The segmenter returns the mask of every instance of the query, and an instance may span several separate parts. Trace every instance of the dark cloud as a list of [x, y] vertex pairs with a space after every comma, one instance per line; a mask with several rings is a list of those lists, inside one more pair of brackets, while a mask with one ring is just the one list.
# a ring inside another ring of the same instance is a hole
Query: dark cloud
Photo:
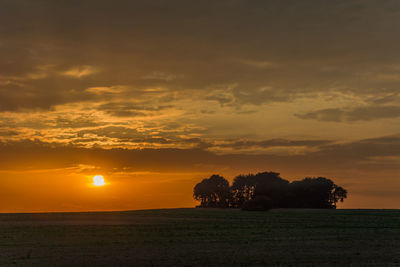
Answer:
[[218, 102], [221, 106], [230, 105], [230, 107], [233, 103], [234, 99], [232, 95], [228, 94], [222, 94], [218, 92], [216, 92], [204, 98], [207, 100], [214, 101]]
[[328, 109], [324, 109], [311, 112], [303, 114], [296, 114], [294, 115], [302, 119], [313, 119], [321, 121], [328, 121], [339, 122], [343, 120], [345, 112], [338, 108], [332, 108]]
[[118, 117], [128, 117], [143, 116], [147, 116], [168, 108], [172, 108], [175, 106], [169, 105], [165, 105], [155, 106], [152, 103], [138, 104], [126, 102], [111, 102], [109, 103], [103, 104], [97, 107], [97, 109]]
[[93, 129], [81, 130], [77, 132], [77, 136], [79, 137], [83, 137], [86, 135], [90, 134], [102, 137], [116, 138], [119, 139], [129, 139], [143, 136], [143, 134], [142, 134], [135, 129], [119, 126], [106, 126], [108, 127], [104, 127]]
[[0, 129], [0, 137], [8, 137], [17, 136], [19, 133], [16, 131], [12, 130]]
[[238, 141], [234, 141], [230, 143], [228, 143], [217, 145], [221, 147], [238, 148], [252, 148], [257, 147], [261, 148], [280, 147], [304, 146], [307, 147], [315, 147], [332, 143], [332, 141], [326, 140], [296, 140], [276, 139], [269, 139], [271, 140], [256, 141], [242, 140]]
[[[209, 96], [225, 105], [233, 97], [237, 105], [287, 101], [309, 92], [348, 90], [357, 94], [364, 94], [368, 88], [374, 94], [385, 88], [393, 93], [397, 90], [396, 70], [400, 60], [400, 53], [397, 48], [400, 6], [396, 0], [382, 2], [377, 0], [359, 1], [277, 1], [204, 1], [193, 3], [179, 0], [146, 2], [121, 0], [111, 4], [106, 1], [73, 1], [58, 3], [48, 0], [34, 1], [18, 0], [2, 2], [0, 12], [1, 38], [0, 62], [1, 80], [10, 84], [8, 88], [0, 91], [0, 109], [7, 110], [50, 108], [58, 104], [97, 99], [84, 89], [95, 86], [128, 85], [133, 91], [151, 87], [163, 87], [170, 91], [196, 89], [208, 94], [221, 85], [237, 85], [230, 96]], [[135, 111], [128, 112], [116, 111], [116, 115], [136, 115]], [[90, 65], [96, 71], [89, 73], [81, 70]]]
[[55, 105], [73, 102], [90, 101], [96, 101], [96, 96], [90, 93], [85, 92], [86, 87], [91, 85], [89, 83], [83, 84], [82, 82], [71, 78], [57, 77], [52, 77], [48, 78], [20, 81], [10, 81], [10, 84], [0, 87], [0, 111], [12, 111], [29, 110], [52, 109]]
[[55, 119], [55, 123], [52, 127], [59, 128], [76, 128], [93, 127], [100, 126], [104, 123], [97, 122], [95, 118], [88, 116], [83, 115], [78, 117], [74, 118], [59, 116]]
[[[309, 169], [324, 171], [334, 170], [338, 171], [342, 168], [368, 169], [378, 171], [382, 168], [399, 169], [399, 165], [390, 158], [400, 157], [400, 136], [396, 135], [339, 144], [333, 144], [323, 140], [290, 141], [276, 140], [268, 141], [276, 145], [286, 144], [299, 145], [297, 144], [320, 145], [319, 151], [298, 155], [269, 155], [263, 154], [254, 155], [238, 154], [216, 154], [199, 148], [191, 149], [177, 149], [173, 148], [157, 149], [123, 149], [81, 148], [70, 145], [63, 145], [56, 143], [44, 143], [40, 141], [27, 140], [15, 142], [0, 142], [0, 155], [4, 160], [0, 163], [1, 169], [16, 165], [20, 168], [39, 165], [43, 166], [55, 164], [59, 167], [67, 167], [74, 164], [86, 164], [111, 168], [132, 168], [136, 170], [155, 171], [179, 169], [190, 171], [196, 171], [207, 165], [233, 168], [240, 167], [278, 168]], [[381, 162], [366, 162], [368, 159], [381, 157]], [[27, 165], [17, 165], [25, 161]], [[389, 161], [384, 162], [385, 156]], [[191, 143], [199, 140], [190, 140]]]
[[[195, 138], [179, 137], [179, 135], [172, 135], [167, 132], [161, 132], [154, 134], [147, 132], [140, 132], [133, 128], [120, 126], [107, 126], [98, 128], [81, 130], [76, 133], [79, 139], [75, 139], [74, 142], [84, 142], [86, 139], [91, 141], [88, 142], [99, 141], [111, 141], [114, 143], [123, 143], [135, 145], [169, 145], [179, 147], [179, 146], [192, 147], [200, 147], [204, 148], [212, 145], [204, 141], [199, 138]], [[89, 136], [93, 137], [94, 136], [98, 138], [92, 138], [87, 139]], [[113, 139], [115, 140], [108, 140]]]
[[294, 114], [298, 117], [304, 119], [311, 119], [320, 121], [324, 121], [341, 122], [346, 121], [350, 122], [357, 121], [368, 121], [377, 119], [390, 118], [395, 118], [400, 117], [400, 106], [367, 106], [365, 107], [359, 107], [351, 109], [344, 109], [335, 108], [318, 110], [303, 114]]

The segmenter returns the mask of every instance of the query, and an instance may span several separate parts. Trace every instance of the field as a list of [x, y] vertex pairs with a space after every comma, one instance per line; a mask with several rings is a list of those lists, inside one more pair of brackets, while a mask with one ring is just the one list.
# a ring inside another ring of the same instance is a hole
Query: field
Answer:
[[235, 210], [174, 209], [120, 212], [64, 213], [30, 214], [0, 214], [0, 266], [193, 266], [239, 266], [248, 265], [293, 266], [400, 266], [400, 211], [396, 210], [273, 210], [269, 212], [248, 212]]

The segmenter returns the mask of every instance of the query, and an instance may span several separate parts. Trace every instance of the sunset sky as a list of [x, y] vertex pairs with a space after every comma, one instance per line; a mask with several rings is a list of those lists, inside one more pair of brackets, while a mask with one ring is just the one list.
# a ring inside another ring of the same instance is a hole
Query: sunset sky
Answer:
[[[21, 0], [0, 0], [0, 212], [116, 210], [194, 206], [193, 185], [216, 172], [231, 181], [236, 174], [274, 170], [290, 181], [310, 176], [324, 176], [349, 190], [349, 198], [338, 208], [400, 208], [400, 1], [396, 0], [313, 0], [301, 1], [241, 0], [195, 1], [179, 0], [123, 1], [87, 0], [83, 1]], [[94, 187], [92, 178], [96, 175], [104, 176], [105, 186]]]

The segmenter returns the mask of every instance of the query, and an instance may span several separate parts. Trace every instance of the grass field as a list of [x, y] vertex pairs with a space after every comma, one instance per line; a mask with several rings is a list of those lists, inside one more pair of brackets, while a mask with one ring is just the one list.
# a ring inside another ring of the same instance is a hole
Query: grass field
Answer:
[[400, 266], [400, 211], [396, 210], [273, 210], [269, 212], [247, 212], [236, 210], [167, 209], [121, 212], [20, 214], [0, 214], [0, 266], [165, 266], [239, 266], [248, 265], [293, 266]]

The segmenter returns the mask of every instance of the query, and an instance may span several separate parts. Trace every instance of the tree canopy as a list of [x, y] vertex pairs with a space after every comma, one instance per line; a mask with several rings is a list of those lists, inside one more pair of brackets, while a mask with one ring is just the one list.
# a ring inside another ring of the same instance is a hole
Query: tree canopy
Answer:
[[265, 210], [271, 208], [322, 208], [329, 209], [336, 208], [339, 201], [342, 202], [347, 198], [347, 190], [342, 187], [335, 184], [332, 180], [322, 177], [307, 177], [302, 180], [290, 182], [282, 178], [279, 173], [273, 172], [262, 172], [257, 174], [239, 175], [235, 177], [231, 186], [225, 178], [219, 175], [213, 175], [208, 178], [204, 179], [194, 187], [194, 198], [200, 202], [200, 207], [229, 208], [227, 207], [260, 210]]
[[194, 198], [199, 201], [201, 201], [201, 207], [229, 207], [229, 203], [231, 198], [230, 194], [231, 194], [229, 183], [226, 179], [218, 175], [213, 175], [209, 178], [204, 179], [194, 187]]

